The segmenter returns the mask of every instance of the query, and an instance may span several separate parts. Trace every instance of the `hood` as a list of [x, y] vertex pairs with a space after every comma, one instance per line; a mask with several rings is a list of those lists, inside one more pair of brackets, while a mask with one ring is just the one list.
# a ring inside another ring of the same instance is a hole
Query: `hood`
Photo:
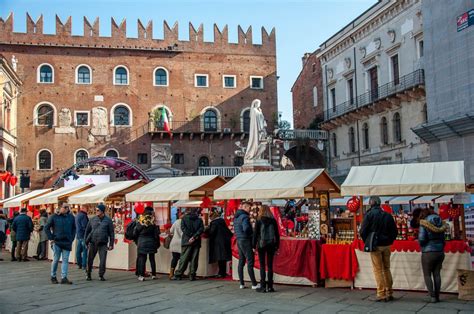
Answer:
[[237, 218], [240, 216], [245, 215], [249, 215], [249, 213], [248, 213], [242, 209], [238, 209], [236, 212], [234, 217]]
[[446, 230], [447, 226], [443, 222], [441, 218], [437, 215], [430, 215], [425, 219], [420, 220], [420, 225], [424, 227], [430, 231], [434, 233], [444, 233]]

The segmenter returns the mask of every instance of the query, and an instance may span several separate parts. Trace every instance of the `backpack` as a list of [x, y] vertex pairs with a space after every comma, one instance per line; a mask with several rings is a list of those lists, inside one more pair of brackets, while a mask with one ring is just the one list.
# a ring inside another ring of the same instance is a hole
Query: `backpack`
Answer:
[[260, 230], [259, 247], [261, 248], [265, 247], [269, 245], [273, 245], [276, 243], [275, 238], [275, 227], [273, 223], [270, 223], [266, 224], [262, 222], [261, 223]]
[[133, 220], [127, 225], [124, 236], [125, 236], [125, 239], [132, 241], [134, 241], [135, 240], [134, 231], [137, 223], [136, 220]]

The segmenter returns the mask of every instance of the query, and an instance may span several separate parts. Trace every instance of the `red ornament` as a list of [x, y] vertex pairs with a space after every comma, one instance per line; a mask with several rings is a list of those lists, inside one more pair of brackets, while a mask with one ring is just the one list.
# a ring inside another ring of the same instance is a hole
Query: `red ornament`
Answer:
[[450, 207], [449, 204], [443, 204], [439, 206], [439, 215], [441, 218], [441, 219], [445, 220], [449, 218], [449, 212], [448, 212]]
[[12, 174], [10, 172], [6, 172], [6, 175], [2, 177], [2, 180], [7, 184], [11, 183], [10, 182], [10, 178], [11, 180]]
[[202, 202], [200, 206], [200, 207], [204, 209], [205, 208], [210, 208], [212, 206], [212, 202], [210, 198], [208, 197], [204, 197], [202, 198]]
[[146, 202], [145, 205], [147, 207], [153, 207], [153, 202]]
[[10, 172], [4, 172], [0, 174], [0, 180], [4, 181], [5, 183], [7, 176], [8, 178], [9, 173]]
[[134, 205], [134, 209], [137, 214], [143, 214], [145, 206], [144, 207], [144, 203], [140, 202], [135, 202]]
[[354, 196], [352, 198], [347, 201], [346, 205], [349, 210], [349, 211], [354, 213], [358, 211], [360, 207], [360, 200], [358, 197]]
[[12, 176], [10, 179], [10, 183], [13, 187], [14, 186], [17, 184], [18, 180], [19, 179], [15, 176]]

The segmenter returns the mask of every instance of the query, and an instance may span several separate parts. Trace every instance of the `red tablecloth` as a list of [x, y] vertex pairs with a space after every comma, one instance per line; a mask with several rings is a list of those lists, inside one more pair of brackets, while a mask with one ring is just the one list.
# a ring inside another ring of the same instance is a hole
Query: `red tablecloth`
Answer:
[[[317, 283], [319, 277], [318, 272], [319, 258], [321, 246], [320, 242], [317, 240], [290, 238], [282, 237], [280, 241], [280, 247], [274, 259], [274, 273], [281, 275], [292, 277], [303, 277], [315, 283]], [[238, 258], [238, 250], [235, 236], [232, 241], [232, 253], [235, 258]], [[258, 254], [255, 254], [255, 268], [260, 268], [258, 257]]]
[[354, 245], [346, 244], [323, 244], [321, 249], [320, 268], [320, 273], [321, 279], [342, 279], [350, 281], [354, 280], [355, 276], [358, 271], [358, 263]]
[[[396, 240], [391, 247], [391, 251], [404, 252], [421, 252], [421, 248], [417, 240]], [[445, 253], [458, 253], [471, 252], [471, 248], [469, 246], [467, 242], [460, 240], [451, 240], [445, 242], [445, 247], [444, 249]], [[363, 250], [364, 244], [362, 240], [358, 240], [357, 246], [359, 250]]]

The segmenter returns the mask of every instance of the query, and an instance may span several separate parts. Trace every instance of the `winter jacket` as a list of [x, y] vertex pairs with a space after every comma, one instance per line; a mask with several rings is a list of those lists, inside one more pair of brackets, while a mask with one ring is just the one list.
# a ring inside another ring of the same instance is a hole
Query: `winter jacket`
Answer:
[[395, 240], [398, 234], [398, 230], [396, 226], [395, 222], [392, 216], [384, 211], [378, 206], [373, 206], [367, 213], [362, 223], [360, 231], [361, 236], [364, 243], [371, 232], [376, 232], [377, 236], [377, 246], [388, 246], [392, 244]]
[[170, 230], [170, 232], [173, 236], [170, 245], [170, 251], [173, 253], [181, 253], [182, 251], [181, 243], [182, 243], [181, 219], [179, 219], [175, 221]]
[[146, 216], [141, 216], [136, 225], [134, 231], [134, 236], [137, 240], [137, 250], [138, 254], [148, 254], [157, 253], [157, 251], [160, 246], [160, 230], [159, 226], [155, 225], [153, 219], [146, 217], [153, 217], [148, 215], [144, 215]]
[[72, 244], [74, 240], [76, 232], [75, 222], [74, 221], [74, 216], [69, 212], [65, 214], [55, 214], [50, 217], [44, 228], [46, 233], [49, 240], [53, 240], [57, 246], [64, 250], [71, 251], [72, 249]]
[[[278, 249], [280, 244], [280, 240], [279, 229], [276, 220], [273, 218], [266, 217], [262, 217], [257, 220], [253, 239], [254, 247], [261, 248], [268, 246], [272, 246], [276, 249]], [[271, 229], [273, 229], [273, 234], [270, 233]]]
[[75, 218], [76, 232], [76, 238], [79, 239], [84, 239], [85, 235], [85, 232], [89, 219], [86, 212], [80, 211], [79, 211]]
[[443, 252], [444, 250], [445, 241], [444, 234], [447, 228], [440, 217], [436, 214], [431, 214], [423, 220], [420, 220], [420, 224], [418, 240], [421, 247], [422, 253], [431, 252]]
[[[181, 229], [183, 233], [182, 235], [182, 239], [181, 246], [194, 246], [201, 247], [201, 235], [204, 231], [204, 227], [202, 219], [195, 213], [189, 213], [184, 215], [181, 222]], [[192, 237], [196, 240], [190, 244], [189, 241]]]
[[26, 241], [30, 240], [30, 237], [33, 230], [33, 223], [31, 218], [25, 214], [20, 214], [20, 215], [16, 217], [13, 221], [12, 227], [16, 234], [16, 241]]
[[7, 220], [0, 218], [0, 250], [2, 246], [5, 243], [6, 239], [6, 232], [8, 224]]
[[230, 261], [232, 257], [231, 244], [231, 239], [233, 235], [227, 226], [226, 221], [222, 218], [218, 218], [213, 220], [212, 220], [209, 227], [206, 231], [206, 233], [209, 237], [209, 264], [214, 263], [218, 261]]
[[46, 225], [48, 221], [48, 217], [46, 213], [45, 215], [40, 216], [39, 221], [40, 230], [39, 231], [40, 242], [43, 242], [48, 240], [47, 234], [45, 228]]
[[112, 220], [108, 216], [104, 216], [102, 219], [95, 215], [89, 222], [86, 228], [85, 235], [85, 240], [86, 244], [93, 243], [97, 245], [107, 245], [113, 248], [115, 239], [114, 232], [114, 228]]
[[253, 232], [251, 224], [250, 225], [249, 213], [241, 209], [240, 209], [236, 211], [234, 219], [234, 231], [237, 239], [240, 240], [252, 240], [253, 238]]

